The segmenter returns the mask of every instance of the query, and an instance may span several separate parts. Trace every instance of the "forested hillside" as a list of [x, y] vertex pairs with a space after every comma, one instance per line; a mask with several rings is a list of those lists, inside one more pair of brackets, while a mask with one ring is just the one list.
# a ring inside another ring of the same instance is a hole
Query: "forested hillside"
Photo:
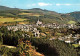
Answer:
[[45, 23], [62, 23], [60, 24], [66, 23], [66, 24], [71, 21], [76, 22], [80, 20], [79, 17], [80, 17], [80, 13], [78, 12], [74, 12], [66, 14], [63, 14], [52, 11], [47, 10], [43, 9], [45, 10], [39, 8], [27, 9], [23, 9], [11, 8], [3, 6], [0, 6], [0, 18], [2, 15], [5, 19], [5, 17], [9, 18], [8, 17], [16, 18], [29, 19], [29, 22], [35, 23], [35, 22], [38, 18]]

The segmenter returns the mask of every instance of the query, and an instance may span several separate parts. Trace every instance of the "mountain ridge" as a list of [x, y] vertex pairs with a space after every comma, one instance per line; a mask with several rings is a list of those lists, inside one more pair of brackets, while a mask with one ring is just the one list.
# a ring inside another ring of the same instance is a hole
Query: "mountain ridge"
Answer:
[[[38, 20], [34, 18], [32, 19], [33, 15], [35, 17], [39, 17], [41, 21], [42, 20], [44, 22], [53, 23], [54, 22], [63, 23], [61, 22], [66, 23], [68, 23], [70, 21], [74, 21], [78, 22], [76, 21], [80, 22], [80, 11], [68, 13], [64, 14], [55, 12], [56, 11], [51, 11], [44, 9], [37, 8], [29, 9], [25, 9], [11, 8], [3, 6], [0, 6], [0, 11], [3, 11], [1, 13], [3, 14], [0, 14], [0, 16], [4, 14], [5, 15], [10, 14], [9, 16], [15, 17], [13, 16], [17, 17], [15, 16], [18, 15], [18, 17], [29, 18], [29, 19], [34, 21], [34, 20]], [[6, 10], [7, 12], [8, 13], [5, 12]], [[3, 12], [4, 10], [4, 13]]]

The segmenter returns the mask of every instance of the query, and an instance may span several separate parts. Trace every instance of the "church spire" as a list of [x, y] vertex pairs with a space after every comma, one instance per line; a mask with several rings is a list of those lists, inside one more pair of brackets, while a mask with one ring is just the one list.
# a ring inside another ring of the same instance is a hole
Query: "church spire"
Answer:
[[38, 21], [39, 23], [39, 19], [38, 17]]
[[38, 20], [36, 24], [37, 24], [37, 26], [42, 24], [43, 23], [39, 21], [39, 17]]

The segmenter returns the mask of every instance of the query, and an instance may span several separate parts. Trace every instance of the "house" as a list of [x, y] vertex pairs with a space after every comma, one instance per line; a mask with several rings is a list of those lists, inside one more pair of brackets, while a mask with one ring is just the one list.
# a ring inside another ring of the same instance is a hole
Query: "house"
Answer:
[[54, 40], [58, 38], [55, 37], [53, 37], [48, 40]]
[[64, 41], [65, 38], [60, 36], [57, 38], [62, 41]]
[[79, 40], [79, 44], [80, 46], [80, 42]]
[[65, 42], [66, 43], [71, 43], [71, 40], [70, 39], [66, 39]]
[[33, 30], [35, 37], [39, 37], [40, 33], [39, 34], [39, 30], [36, 29], [38, 28], [34, 28]]
[[73, 43], [74, 41], [74, 39], [67, 38], [69, 39], [65, 39], [65, 43]]

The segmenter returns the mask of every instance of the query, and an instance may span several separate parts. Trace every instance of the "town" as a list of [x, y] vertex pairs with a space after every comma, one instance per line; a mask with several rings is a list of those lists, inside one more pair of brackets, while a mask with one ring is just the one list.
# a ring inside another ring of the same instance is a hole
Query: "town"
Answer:
[[80, 56], [80, 0], [58, 0], [60, 1], [54, 0], [0, 0], [0, 56]]
[[[28, 32], [31, 31], [34, 35], [34, 37], [36, 37], [40, 38], [40, 35], [46, 36], [46, 34], [42, 32], [39, 32], [41, 31], [36, 28], [40, 27], [52, 29], [58, 29], [63, 28], [72, 29], [76, 29], [80, 27], [80, 26], [78, 26], [74, 24], [58, 24], [54, 23], [50, 24], [51, 23], [47, 24], [43, 24], [38, 18], [38, 22], [37, 20], [36, 24], [29, 24], [31, 25], [27, 24], [18, 24], [14, 26], [7, 26], [7, 28], [10, 32], [10, 30], [14, 31], [14, 32], [19, 30], [22, 31]], [[70, 35], [62, 36], [57, 37], [59, 38], [55, 37], [50, 38], [50, 40], [58, 39], [65, 42], [66, 43], [70, 43], [79, 44], [80, 46], [80, 42], [79, 38], [80, 40], [80, 35], [78, 34], [74, 34], [76, 35], [68, 34]], [[28, 36], [29, 38], [32, 37], [27, 34], [22, 34], [22, 36], [26, 37], [24, 36]]]

